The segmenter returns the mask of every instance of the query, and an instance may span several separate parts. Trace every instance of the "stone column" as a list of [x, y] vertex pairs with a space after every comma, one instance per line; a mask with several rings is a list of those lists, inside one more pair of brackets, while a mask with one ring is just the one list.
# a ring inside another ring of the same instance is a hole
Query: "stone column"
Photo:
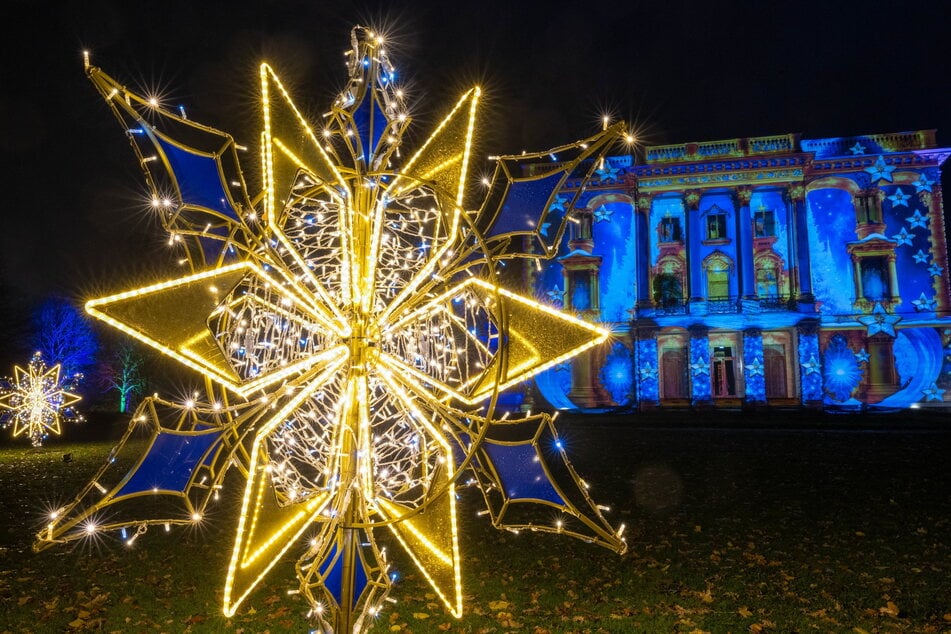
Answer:
[[753, 241], [752, 236], [752, 222], [750, 206], [752, 191], [751, 187], [739, 187], [734, 190], [735, 194], [734, 202], [737, 206], [735, 211], [736, 235], [736, 249], [738, 280], [738, 289], [741, 300], [754, 300], [756, 296]]
[[937, 178], [931, 186], [932, 192], [924, 190], [919, 192], [920, 201], [928, 208], [931, 249], [933, 256], [933, 262], [942, 268], [944, 273], [942, 276], [932, 276], [932, 283], [935, 294], [936, 308], [936, 317], [944, 317], [951, 314], [948, 277], [951, 276], [951, 271], [948, 267], [947, 246], [943, 205], [943, 195], [939, 180]]
[[689, 296], [689, 302], [699, 302], [703, 300], [703, 280], [702, 263], [700, 259], [700, 247], [703, 236], [699, 213], [700, 195], [699, 190], [688, 190], [684, 195], [686, 230], [686, 265], [688, 270]]
[[805, 197], [805, 189], [798, 185], [788, 189], [787, 193], [793, 205], [796, 222], [796, 263], [798, 275], [798, 282], [799, 294], [796, 298], [802, 312], [812, 312], [815, 299], [812, 291], [811, 270], [811, 265]]
[[690, 353], [689, 364], [691, 383], [691, 389], [692, 405], [699, 407], [712, 407], [712, 389], [710, 373], [709, 328], [698, 323], [688, 328], [690, 338], [689, 349]]
[[634, 333], [635, 341], [635, 361], [634, 378], [636, 389], [635, 391], [638, 409], [642, 411], [656, 409], [659, 405], [659, 393], [660, 371], [656, 336], [659, 329], [653, 321], [646, 324], [636, 325]]
[[635, 211], [635, 259], [636, 307], [637, 311], [653, 309], [652, 292], [650, 285], [650, 271], [652, 263], [650, 258], [652, 237], [649, 227], [649, 219], [652, 203], [652, 196], [644, 194], [637, 199], [637, 207]]
[[796, 326], [798, 333], [798, 350], [800, 373], [800, 387], [802, 404], [807, 408], [821, 409], [823, 400], [823, 393], [822, 389], [823, 381], [822, 368], [818, 337], [820, 322], [815, 318], [808, 318], [800, 321]]
[[760, 328], [751, 327], [743, 330], [743, 354], [745, 393], [745, 405], [754, 409], [766, 406], [765, 379], [765, 374], [762, 332]]

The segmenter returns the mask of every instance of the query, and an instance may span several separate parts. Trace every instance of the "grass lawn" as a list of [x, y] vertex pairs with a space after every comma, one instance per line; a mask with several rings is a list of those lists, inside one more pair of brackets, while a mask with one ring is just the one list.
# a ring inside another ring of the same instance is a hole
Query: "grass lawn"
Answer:
[[[594, 499], [611, 507], [610, 520], [626, 524], [630, 551], [624, 556], [555, 535], [498, 533], [481, 517], [475, 491], [463, 491], [461, 505], [463, 572], [466, 616], [457, 622], [445, 613], [424, 581], [394, 547], [388, 550], [401, 576], [391, 594], [398, 602], [387, 607], [373, 632], [838, 632], [951, 632], [951, 420], [907, 427], [901, 414], [861, 421], [832, 417], [803, 420], [780, 413], [758, 422], [742, 415], [686, 413], [659, 418], [640, 415], [561, 419], [560, 430], [576, 469], [591, 483]], [[237, 509], [224, 502], [199, 530], [148, 531], [130, 549], [116, 538], [93, 545], [57, 547], [35, 555], [29, 548], [46, 506], [67, 501], [99, 466], [113, 444], [102, 439], [82, 442], [75, 435], [37, 449], [3, 440], [0, 456], [0, 632], [307, 632], [303, 600], [287, 592], [297, 588], [291, 556], [230, 620], [220, 615], [221, 591]], [[226, 483], [236, 493], [242, 485], [238, 479]]]

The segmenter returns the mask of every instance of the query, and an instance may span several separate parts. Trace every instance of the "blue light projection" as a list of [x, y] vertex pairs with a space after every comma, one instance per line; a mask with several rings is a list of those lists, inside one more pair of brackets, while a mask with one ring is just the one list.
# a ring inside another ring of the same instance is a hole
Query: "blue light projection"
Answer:
[[628, 406], [633, 400], [633, 394], [634, 388], [631, 352], [624, 343], [617, 341], [612, 343], [611, 348], [600, 371], [600, 383], [609, 393], [615, 404], [619, 406]]
[[691, 392], [694, 402], [710, 401], [712, 397], [712, 388], [710, 377], [709, 341], [707, 336], [690, 338], [690, 362]]
[[928, 400], [926, 393], [930, 387], [941, 380], [947, 373], [942, 374], [946, 353], [942, 345], [942, 337], [935, 328], [908, 328], [899, 331], [894, 344], [896, 368], [899, 374], [900, 390], [882, 400], [880, 406], [905, 408], [916, 402]]
[[758, 334], [744, 334], [743, 345], [744, 373], [747, 401], [754, 403], [766, 403], [766, 398], [764, 368], [763, 361], [763, 337]]
[[802, 403], [807, 404], [812, 401], [821, 401], [823, 396], [822, 387], [822, 378], [819, 349], [818, 334], [805, 334], [801, 333], [799, 338], [800, 374]]
[[854, 353], [849, 347], [845, 337], [840, 334], [835, 334], [825, 352], [823, 366], [826, 391], [833, 401], [844, 402], [851, 398], [853, 390], [857, 387], [863, 376], [863, 371], [859, 366]]
[[606, 322], [623, 322], [630, 319], [630, 307], [634, 305], [636, 299], [632, 273], [635, 269], [636, 257], [636, 247], [633, 228], [633, 206], [629, 200], [615, 200], [601, 196], [592, 200], [588, 205], [595, 209], [592, 230], [594, 242], [593, 255], [602, 257], [599, 276], [601, 321]]
[[567, 363], [562, 363], [536, 375], [535, 380], [536, 385], [545, 400], [554, 408], [560, 410], [577, 410], [577, 406], [568, 396], [571, 390], [571, 366]]
[[[645, 164], [611, 162], [611, 169], [598, 171], [583, 191], [567, 184], [551, 198], [536, 197], [535, 206], [546, 205], [557, 215], [573, 201], [577, 222], [557, 247], [557, 254], [533, 272], [535, 297], [545, 304], [587, 312], [618, 335], [615, 342], [600, 352], [601, 365], [573, 376], [569, 368], [546, 372], [535, 381], [549, 405], [578, 411], [570, 398], [571, 390], [598, 395], [588, 412], [619, 405], [648, 406], [682, 405], [686, 396], [700, 404], [735, 392], [720, 386], [737, 386], [746, 403], [767, 404], [795, 396], [808, 406], [861, 407], [870, 375], [883, 377], [868, 394], [888, 408], [951, 401], [951, 299], [948, 295], [948, 260], [940, 217], [941, 169], [949, 150], [936, 147], [931, 130], [905, 133], [807, 140], [782, 135], [648, 148]], [[712, 340], [731, 342], [734, 362], [713, 362]], [[894, 346], [876, 346], [872, 356], [869, 338], [883, 335], [894, 338]], [[589, 227], [591, 240], [568, 243]], [[672, 353], [659, 357], [657, 336]], [[573, 247], [578, 257], [565, 269]], [[590, 386], [571, 384], [589, 376]], [[620, 344], [633, 351], [633, 364]], [[797, 325], [812, 334], [796, 333]]]
[[640, 403], [649, 404], [656, 404], [659, 400], [659, 385], [657, 365], [658, 357], [657, 339], [639, 339], [636, 344], [636, 352], [638, 364], [637, 396]]
[[821, 313], [835, 315], [852, 313], [853, 280], [851, 258], [843, 246], [845, 242], [855, 240], [855, 214], [850, 192], [840, 189], [828, 188], [811, 191], [807, 197], [807, 215], [809, 227], [809, 246], [812, 264], [812, 284], [817, 306]]

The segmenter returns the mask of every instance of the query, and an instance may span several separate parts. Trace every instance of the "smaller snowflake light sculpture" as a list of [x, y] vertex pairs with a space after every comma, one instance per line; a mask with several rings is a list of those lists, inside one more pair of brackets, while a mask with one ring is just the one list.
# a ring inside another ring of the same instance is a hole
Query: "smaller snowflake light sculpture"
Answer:
[[25, 369], [15, 365], [15, 379], [7, 379], [0, 395], [0, 414], [4, 428], [12, 424], [14, 437], [26, 434], [34, 447], [39, 447], [50, 432], [58, 436], [61, 432], [61, 421], [80, 422], [84, 419], [73, 406], [82, 398], [74, 392], [81, 375], [76, 375], [60, 382], [60, 364], [48, 368], [40, 352], [36, 352]]

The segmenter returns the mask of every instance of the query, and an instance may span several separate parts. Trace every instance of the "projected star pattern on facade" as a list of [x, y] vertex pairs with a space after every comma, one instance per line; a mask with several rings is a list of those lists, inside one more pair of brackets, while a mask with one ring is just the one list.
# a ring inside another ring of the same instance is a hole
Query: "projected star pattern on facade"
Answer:
[[74, 406], [82, 399], [75, 391], [77, 377], [60, 378], [61, 365], [47, 366], [41, 354], [37, 351], [25, 369], [15, 365], [13, 380], [6, 380], [6, 385], [0, 388], [0, 409], [4, 427], [13, 426], [13, 437], [25, 435], [34, 447], [40, 447], [48, 434], [61, 435], [61, 422], [78, 422], [83, 419]]
[[[347, 59], [350, 81], [319, 127], [305, 119], [269, 65], [260, 66], [263, 103], [262, 191], [253, 198], [246, 191], [234, 140], [128, 91], [94, 66], [87, 73], [129, 132], [173, 246], [181, 247], [191, 274], [88, 302], [88, 312], [205, 376], [208, 400], [178, 406], [147, 398], [132, 421], [151, 430], [149, 449], [129, 474], [114, 474], [107, 463], [70, 507], [58, 510], [38, 537], [36, 548], [106, 530], [134, 528], [136, 537], [154, 524], [199, 522], [232, 464], [248, 475], [224, 593], [224, 613], [231, 615], [277, 561], [310, 534], [296, 569], [314, 619], [339, 631], [363, 628], [389, 591], [388, 565], [376, 540], [383, 526], [401, 544], [451, 613], [462, 615], [455, 490], [459, 472], [470, 469], [496, 527], [560, 532], [623, 551], [622, 531], [609, 526], [566, 460], [550, 417], [541, 413], [504, 421], [493, 418], [498, 392], [605, 341], [607, 332], [502, 288], [496, 269], [507, 259], [553, 256], [574, 200], [555, 195], [568, 177], [591, 171], [621, 132], [618, 125], [586, 140], [546, 152], [562, 159], [548, 171], [523, 178], [521, 165], [540, 156], [499, 157], [485, 200], [475, 210], [466, 206], [479, 89], [467, 92], [416, 153], [403, 160], [401, 141], [411, 118], [381, 37], [357, 27]], [[182, 516], [99, 521], [97, 511], [128, 499], [153, 494], [171, 495], [182, 501]], [[539, 520], [522, 509], [533, 505], [558, 510], [558, 521]], [[565, 489], [552, 478], [556, 468], [568, 474], [570, 487]], [[526, 477], [536, 485], [517, 486]]]

